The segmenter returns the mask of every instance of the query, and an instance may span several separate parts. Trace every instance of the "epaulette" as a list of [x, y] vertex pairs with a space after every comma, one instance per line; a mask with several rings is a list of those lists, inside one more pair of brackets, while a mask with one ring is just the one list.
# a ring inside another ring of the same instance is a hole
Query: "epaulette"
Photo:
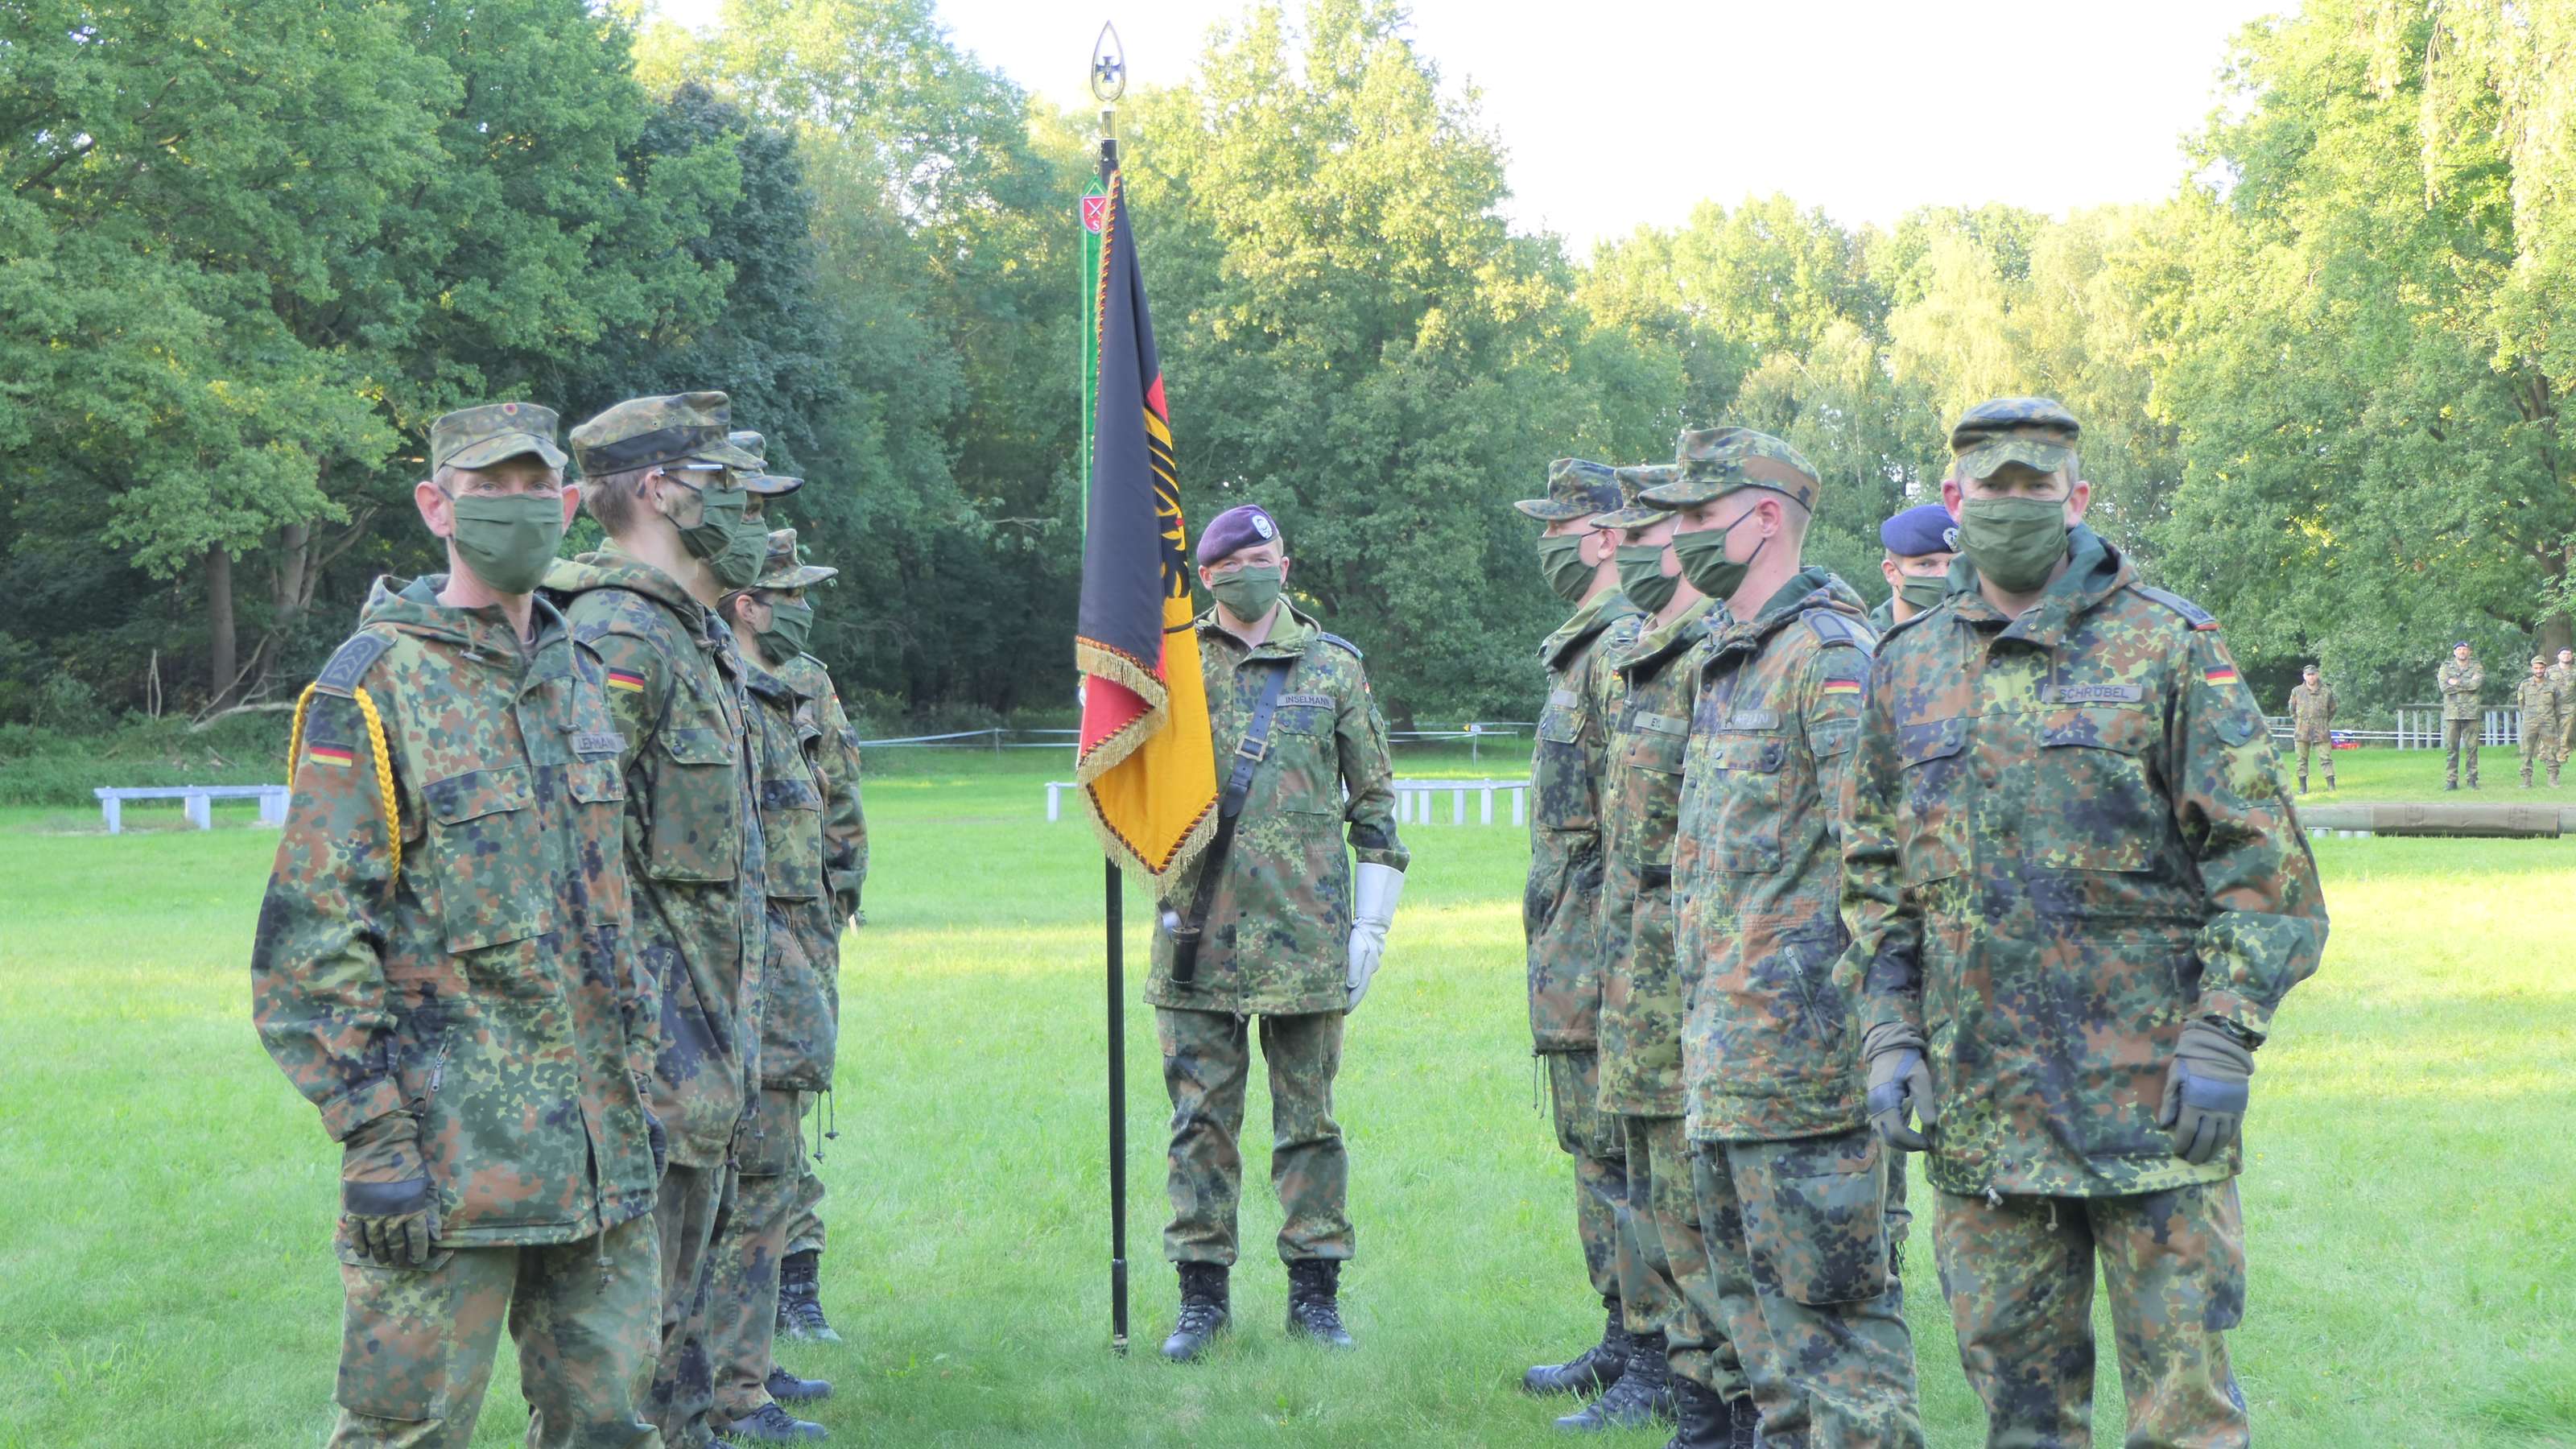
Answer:
[[2214, 616], [2189, 600], [2165, 590], [2133, 582], [2130, 586], [2131, 590], [2141, 596], [2166, 607], [2183, 617], [2191, 629], [2198, 631], [2215, 631], [2221, 627]]
[[350, 699], [368, 669], [394, 645], [390, 636], [369, 631], [360, 631], [342, 644], [315, 678], [312, 687], [324, 693]]
[[1825, 608], [1803, 610], [1800, 617], [1821, 642], [1828, 646], [1845, 646], [1857, 649], [1866, 655], [1874, 654], [1877, 639], [1867, 629], [1838, 610]]
[[1332, 633], [1318, 630], [1318, 636], [1321, 640], [1345, 650], [1355, 658], [1364, 660], [1365, 656], [1357, 646], [1346, 639]]

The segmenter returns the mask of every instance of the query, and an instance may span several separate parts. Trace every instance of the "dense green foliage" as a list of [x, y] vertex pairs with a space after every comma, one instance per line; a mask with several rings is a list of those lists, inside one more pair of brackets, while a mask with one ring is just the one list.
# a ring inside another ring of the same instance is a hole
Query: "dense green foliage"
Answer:
[[[1504, 143], [1412, 44], [1395, 0], [1272, 0], [1216, 32], [1194, 73], [1132, 97], [1121, 118], [1192, 518], [1257, 497], [1288, 525], [1302, 594], [1368, 650], [1393, 715], [1522, 717], [1538, 678], [1527, 648], [1553, 617], [1509, 498], [1536, 492], [1549, 457], [1658, 458], [1679, 427], [1737, 420], [1791, 437], [1829, 479], [1813, 553], [1876, 595], [1876, 522], [1938, 482], [1948, 418], [1982, 396], [2045, 391], [2083, 417], [2099, 524], [2161, 580], [2219, 611], [2257, 692], [2276, 705], [2304, 658], [2323, 657], [2356, 714], [2425, 697], [2441, 650], [2469, 637], [2504, 678], [2532, 646], [2567, 642], [2576, 464], [2558, 434], [2576, 356], [2576, 0], [2322, 0], [2240, 35], [2192, 172], [2166, 200], [2061, 217], [1927, 206], [1888, 229], [1849, 227], [1781, 195], [1716, 205], [1577, 257], [1505, 222]], [[576, 0], [356, 0], [307, 14], [225, 0], [28, 0], [0, 12], [0, 587], [18, 606], [0, 630], [0, 722], [52, 723], [282, 699], [341, 634], [372, 576], [438, 566], [407, 500], [427, 419], [461, 401], [528, 396], [578, 418], [626, 394], [719, 385], [808, 487], [785, 511], [844, 578], [825, 602], [816, 645], [868, 719], [1049, 707], [1070, 696], [1081, 192], [1090, 120], [1055, 113], [952, 44], [929, 0], [732, 0], [709, 37]]]

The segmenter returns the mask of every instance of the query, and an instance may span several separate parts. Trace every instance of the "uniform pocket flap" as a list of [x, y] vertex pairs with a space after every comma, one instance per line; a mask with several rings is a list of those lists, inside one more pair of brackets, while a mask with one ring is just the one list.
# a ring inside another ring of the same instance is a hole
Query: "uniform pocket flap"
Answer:
[[723, 732], [701, 727], [665, 727], [658, 736], [665, 751], [676, 761], [683, 764], [731, 764], [735, 759], [734, 741]]
[[443, 824], [456, 824], [496, 813], [525, 808], [534, 802], [531, 787], [524, 766], [508, 766], [469, 772], [427, 784], [423, 794], [433, 816]]
[[764, 809], [820, 809], [822, 802], [819, 794], [807, 780], [794, 778], [763, 779], [760, 783], [760, 806]]
[[1956, 755], [1963, 749], [1967, 738], [1967, 720], [1961, 716], [1944, 719], [1900, 724], [1898, 728], [1898, 752], [1902, 762], [1909, 765]]
[[2067, 746], [2102, 748], [2129, 754], [2143, 753], [2152, 742], [2153, 730], [2147, 713], [2140, 709], [2108, 708], [2067, 708], [2049, 711], [2042, 723], [2042, 744], [2051, 747]]

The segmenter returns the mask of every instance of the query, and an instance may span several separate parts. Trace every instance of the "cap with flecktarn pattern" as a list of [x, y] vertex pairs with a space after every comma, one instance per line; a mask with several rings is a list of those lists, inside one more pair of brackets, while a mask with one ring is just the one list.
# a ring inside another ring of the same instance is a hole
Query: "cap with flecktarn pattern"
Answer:
[[1621, 507], [1601, 514], [1589, 520], [1590, 527], [1618, 529], [1642, 528], [1656, 523], [1672, 510], [1666, 507], [1646, 501], [1646, 494], [1677, 477], [1678, 469], [1672, 464], [1642, 464], [1621, 467], [1615, 470], [1615, 478], [1621, 497]]
[[837, 569], [802, 562], [796, 530], [788, 528], [771, 531], [767, 537], [763, 568], [752, 587], [767, 590], [801, 589], [835, 578]]
[[2053, 399], [2022, 397], [1994, 399], [1973, 406], [1960, 417], [1950, 435], [1956, 477], [1985, 480], [2007, 463], [2018, 463], [2047, 474], [2069, 465], [2080, 434], [2080, 423], [2067, 409]]
[[1561, 458], [1550, 463], [1546, 497], [1515, 501], [1512, 507], [1531, 518], [1550, 523], [1582, 519], [1620, 508], [1624, 502], [1617, 483], [1617, 469], [1585, 459]]
[[657, 465], [698, 459], [745, 472], [759, 472], [762, 459], [730, 443], [729, 396], [719, 390], [635, 398], [620, 402], [572, 429], [570, 440], [585, 476], [594, 477]]
[[803, 487], [804, 479], [769, 473], [766, 469], [764, 436], [756, 431], [737, 430], [728, 434], [727, 442], [761, 461], [755, 469], [739, 478], [740, 484], [747, 491], [768, 496], [783, 496]]
[[1739, 426], [1682, 431], [1676, 444], [1677, 477], [1646, 495], [1647, 502], [1674, 509], [1693, 508], [1746, 488], [1759, 488], [1777, 493], [1812, 511], [1820, 485], [1817, 471], [1786, 440]]
[[480, 469], [515, 456], [537, 454], [550, 468], [561, 469], [568, 457], [554, 442], [560, 420], [553, 409], [530, 403], [505, 402], [470, 407], [440, 415], [429, 428], [431, 471], [443, 468]]

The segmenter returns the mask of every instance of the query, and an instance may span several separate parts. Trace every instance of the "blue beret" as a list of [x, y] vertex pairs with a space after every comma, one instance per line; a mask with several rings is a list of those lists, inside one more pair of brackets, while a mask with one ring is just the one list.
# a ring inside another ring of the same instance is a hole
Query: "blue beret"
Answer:
[[1884, 522], [1880, 530], [1881, 541], [1887, 552], [1900, 557], [1917, 557], [1935, 553], [1958, 552], [1956, 523], [1941, 504], [1924, 504], [1902, 511]]
[[1224, 511], [1211, 520], [1200, 536], [1196, 551], [1198, 564], [1210, 566], [1242, 550], [1271, 542], [1279, 538], [1280, 530], [1272, 517], [1260, 506], [1247, 504]]

